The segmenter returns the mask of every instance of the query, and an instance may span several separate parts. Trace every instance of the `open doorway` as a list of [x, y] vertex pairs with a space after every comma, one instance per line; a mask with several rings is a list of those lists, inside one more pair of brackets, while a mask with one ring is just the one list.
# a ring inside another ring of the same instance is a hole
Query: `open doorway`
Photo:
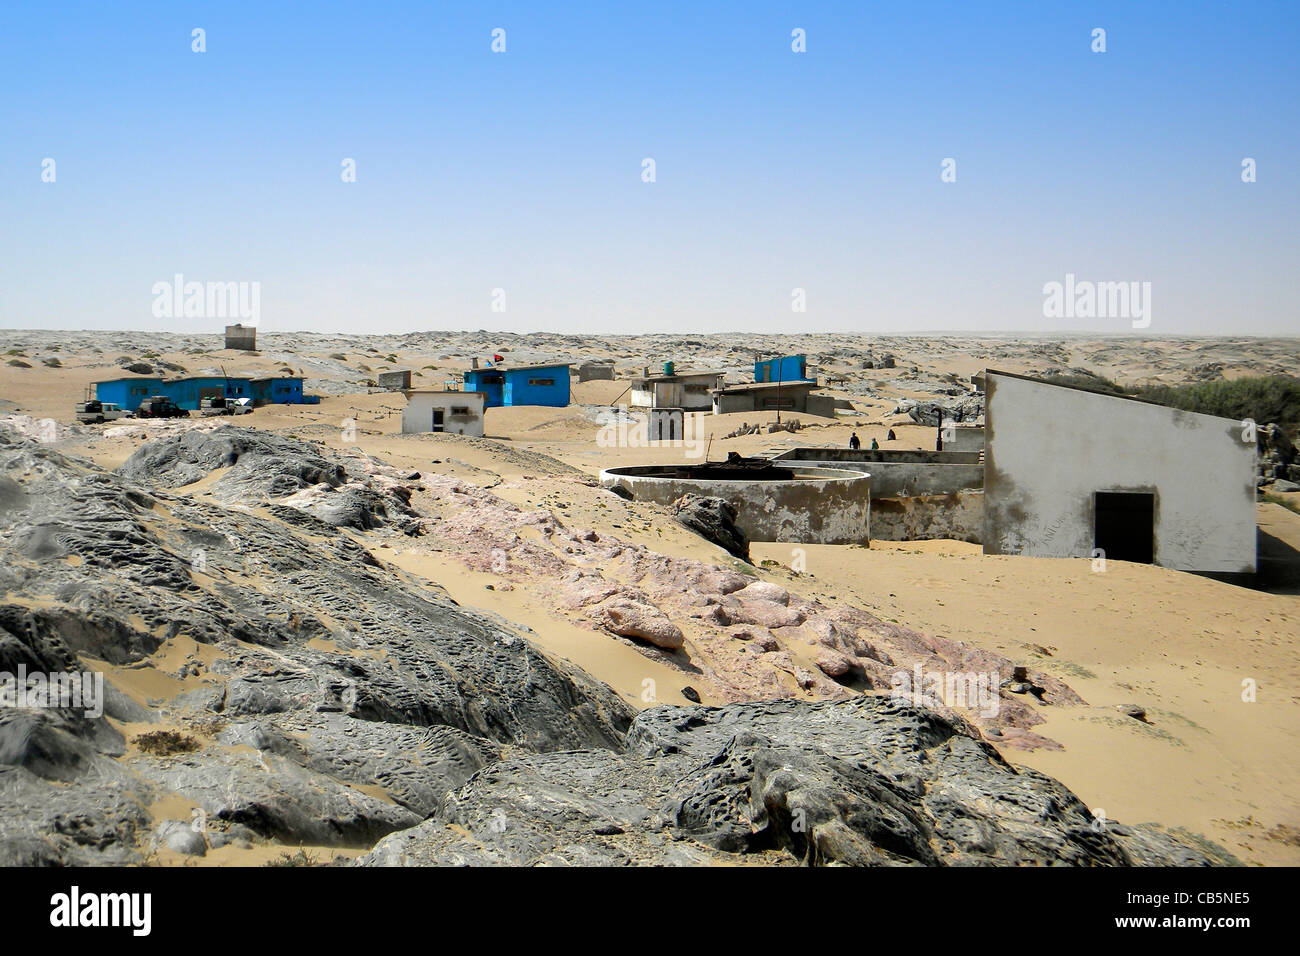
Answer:
[[442, 432], [445, 430], [444, 423], [444, 409], [434, 409], [432, 412], [432, 426], [431, 430], [434, 432]]
[[1107, 559], [1128, 561], [1138, 563], [1154, 563], [1154, 511], [1155, 495], [1151, 492], [1096, 492], [1094, 498], [1094, 547], [1102, 551]]

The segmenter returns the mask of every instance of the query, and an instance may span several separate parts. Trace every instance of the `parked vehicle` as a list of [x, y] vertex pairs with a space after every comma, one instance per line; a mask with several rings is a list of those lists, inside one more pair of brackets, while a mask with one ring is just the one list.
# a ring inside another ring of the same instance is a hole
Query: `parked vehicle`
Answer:
[[177, 406], [171, 399], [164, 396], [153, 396], [143, 400], [135, 412], [136, 418], [170, 418], [189, 417], [190, 412]]
[[94, 423], [101, 423], [129, 417], [130, 412], [113, 403], [104, 403], [97, 400], [90, 400], [76, 404], [76, 419], [81, 422]]
[[226, 398], [222, 397], [202, 398], [199, 407], [199, 412], [200, 416], [205, 417], [224, 415], [229, 415], [233, 413]]
[[231, 409], [231, 414], [237, 415], [244, 414], [249, 414], [253, 412], [255, 407], [252, 399], [248, 398], [229, 399], [226, 406]]

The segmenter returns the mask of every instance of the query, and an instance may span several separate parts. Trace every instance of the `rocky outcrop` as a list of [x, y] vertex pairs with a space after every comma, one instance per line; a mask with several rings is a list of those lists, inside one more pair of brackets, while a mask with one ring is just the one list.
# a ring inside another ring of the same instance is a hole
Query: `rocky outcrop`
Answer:
[[1257, 471], [1262, 480], [1300, 480], [1300, 464], [1295, 447], [1282, 427], [1274, 422], [1259, 427], [1257, 431], [1257, 444], [1258, 448]]
[[902, 399], [891, 414], [907, 414], [915, 423], [928, 426], [937, 426], [941, 413], [943, 422], [948, 423], [977, 421], [984, 413], [984, 393], [967, 393], [944, 402], [938, 401], [920, 401], [913, 399]]
[[[569, 532], [546, 514], [486, 510], [444, 520], [500, 544], [507, 563], [524, 560], [519, 528], [526, 525], [643, 585], [631, 589], [592, 570], [579, 573], [539, 544], [529, 566], [564, 574], [573, 609], [670, 649], [676, 624], [661, 608], [693, 607], [712, 616], [757, 656], [782, 658], [806, 690], [826, 681], [845, 699], [747, 702], [719, 707], [658, 707], [636, 716], [610, 688], [541, 652], [506, 624], [461, 608], [444, 593], [379, 563], [357, 540], [397, 533], [390, 527], [344, 532], [299, 496], [352, 488], [402, 503], [406, 477], [362, 457], [338, 458], [296, 439], [226, 428], [173, 434], [142, 449], [115, 474], [0, 428], [0, 672], [47, 675], [89, 669], [104, 678], [103, 714], [70, 701], [0, 710], [0, 865], [139, 864], [158, 852], [192, 857], [257, 841], [365, 848], [365, 863], [808, 864], [1200, 864], [1227, 860], [1215, 850], [1150, 828], [1131, 829], [1097, 819], [1059, 782], [1009, 765], [964, 720], [887, 697], [851, 696], [839, 684], [795, 668], [782, 646], [800, 638], [821, 647], [825, 673], [879, 681], [897, 667], [878, 640], [917, 660], [925, 653], [969, 670], [991, 667], [981, 652], [806, 600], [775, 584], [697, 562], [681, 563], [586, 532]], [[484, 492], [456, 482], [442, 490], [461, 503], [489, 501]], [[1035, 674], [1046, 696], [1067, 703], [1070, 689]], [[184, 497], [163, 489], [206, 479], [201, 492]]]
[[749, 542], [745, 535], [736, 525], [737, 514], [733, 505], [725, 499], [687, 494], [675, 501], [672, 506], [674, 517], [680, 524], [723, 549], [733, 556], [749, 563]]
[[[90, 717], [79, 707], [5, 709], [0, 729], [0, 863], [138, 862], [155, 842], [145, 808], [170, 795], [191, 803], [216, 834], [240, 824], [261, 839], [366, 847], [384, 834], [419, 824], [444, 795], [511, 746], [530, 751], [619, 747], [632, 713], [609, 688], [546, 656], [513, 632], [458, 607], [447, 596], [379, 566], [369, 553], [322, 520], [297, 526], [217, 504], [155, 492], [7, 432], [0, 432], [0, 593], [0, 671], [47, 674], [94, 668], [105, 676], [105, 715]], [[226, 467], [230, 487], [292, 475], [337, 476], [341, 466], [290, 440], [207, 447], [179, 439], [145, 449], [126, 474], [150, 460], [178, 481], [197, 480], [189, 465]], [[163, 755], [138, 753], [119, 722], [172, 727], [201, 741], [197, 749]], [[133, 689], [133, 675], [180, 642], [206, 649], [158, 679], [174, 697]], [[260, 473], [250, 461], [278, 463]]]
[[414, 829], [387, 836], [361, 862], [368, 865], [537, 865], [561, 863], [591, 865], [731, 863], [889, 865], [1206, 865], [1233, 861], [1215, 848], [1195, 846], [1155, 827], [1129, 828], [1097, 817], [1061, 784], [1037, 772], [1011, 767], [987, 744], [978, 742], [938, 715], [889, 698], [862, 697], [833, 703], [783, 701], [710, 708], [658, 707], [638, 715], [629, 732], [627, 750], [519, 756], [498, 762], [452, 793], [433, 817]]

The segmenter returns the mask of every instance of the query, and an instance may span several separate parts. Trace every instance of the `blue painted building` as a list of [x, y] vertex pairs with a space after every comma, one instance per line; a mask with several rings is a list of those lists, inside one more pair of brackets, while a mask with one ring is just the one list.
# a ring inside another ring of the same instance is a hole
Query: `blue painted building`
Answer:
[[148, 378], [132, 377], [95, 383], [95, 398], [102, 402], [112, 403], [133, 413], [146, 397], [162, 394], [163, 380], [156, 378]]
[[251, 398], [256, 405], [273, 404], [305, 404], [301, 377], [273, 377], [254, 379], [243, 377], [211, 376], [196, 376], [177, 379], [140, 378], [118, 379], [95, 383], [95, 395], [98, 400], [113, 403], [134, 412], [146, 397], [161, 395], [169, 398], [178, 406], [192, 411], [199, 409], [203, 398]]
[[522, 405], [534, 405], [558, 407], [568, 406], [570, 401], [570, 370], [568, 364], [508, 367], [498, 366], [467, 370], [463, 377], [463, 389], [467, 392], [482, 392], [485, 396], [485, 408]]
[[251, 395], [256, 406], [268, 404], [302, 404], [306, 402], [303, 393], [303, 382], [302, 377], [282, 376], [250, 379]]
[[754, 383], [816, 381], [806, 375], [806, 355], [798, 354], [754, 362]]
[[223, 376], [200, 376], [164, 381], [162, 392], [181, 408], [197, 411], [203, 398], [251, 398], [251, 386], [247, 378], [230, 378]]

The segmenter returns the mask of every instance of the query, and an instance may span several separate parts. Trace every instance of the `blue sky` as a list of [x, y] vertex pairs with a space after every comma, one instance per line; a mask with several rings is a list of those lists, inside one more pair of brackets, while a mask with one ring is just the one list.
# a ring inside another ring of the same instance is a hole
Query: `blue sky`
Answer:
[[[524, 332], [1071, 330], [1128, 333], [1125, 319], [1045, 318], [1042, 286], [1072, 273], [1082, 280], [1152, 282], [1151, 325], [1143, 334], [1295, 334], [1299, 329], [1294, 281], [1300, 259], [1300, 5], [1292, 3], [500, 4], [14, 3], [0, 6], [0, 327], [216, 330], [219, 319], [156, 319], [151, 288], [181, 272], [187, 280], [260, 282], [263, 330], [370, 331], [482, 328]], [[1241, 182], [1242, 158], [1256, 159], [1257, 182]], [[791, 52], [792, 29], [806, 30], [807, 53]], [[956, 159], [956, 182], [940, 182], [941, 161]], [[506, 29], [506, 53], [492, 53], [492, 29]], [[207, 52], [191, 52], [193, 28], [205, 29]], [[357, 182], [341, 182], [343, 159], [356, 160]], [[1090, 50], [1095, 27], [1106, 29], [1106, 53]], [[41, 182], [43, 159], [55, 159], [56, 182]], [[656, 182], [641, 181], [644, 158], [655, 159]], [[806, 312], [791, 311], [794, 288], [805, 289]], [[493, 311], [493, 289], [505, 289], [505, 312]]]

